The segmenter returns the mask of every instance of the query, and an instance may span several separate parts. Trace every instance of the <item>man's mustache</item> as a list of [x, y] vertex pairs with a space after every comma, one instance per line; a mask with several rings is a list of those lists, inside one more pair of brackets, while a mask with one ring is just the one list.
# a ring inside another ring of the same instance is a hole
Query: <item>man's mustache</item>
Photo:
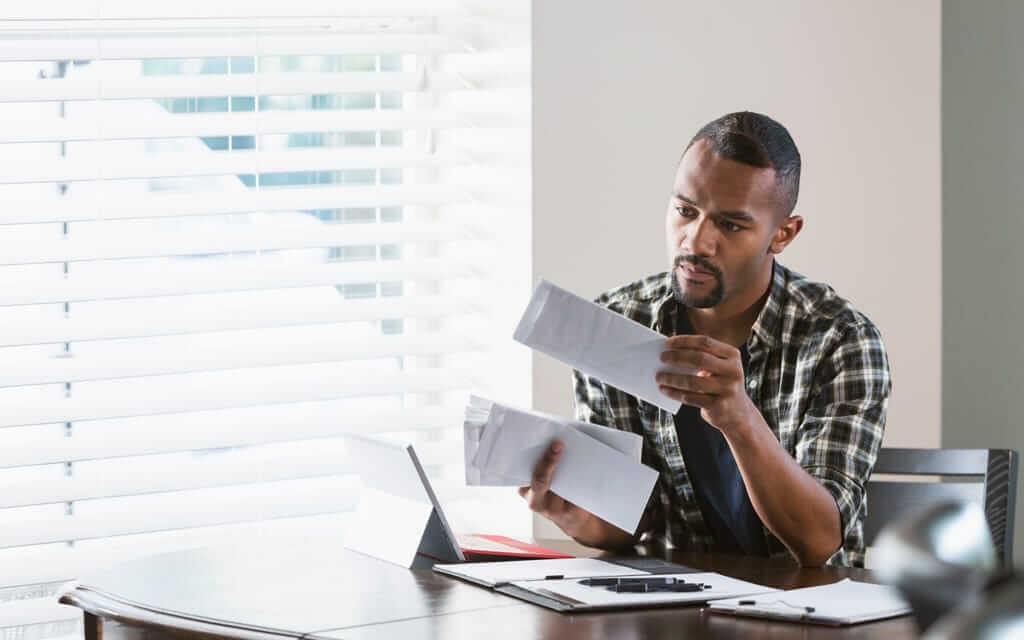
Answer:
[[674, 260], [674, 266], [679, 267], [687, 263], [701, 270], [709, 272], [719, 279], [721, 278], [721, 271], [714, 265], [702, 256], [692, 255], [678, 255]]

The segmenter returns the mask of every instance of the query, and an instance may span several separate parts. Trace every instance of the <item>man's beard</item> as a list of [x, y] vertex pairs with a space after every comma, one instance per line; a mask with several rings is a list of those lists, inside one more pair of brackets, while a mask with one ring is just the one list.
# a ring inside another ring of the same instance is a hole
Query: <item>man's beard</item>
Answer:
[[[695, 308], [708, 308], [716, 306], [722, 301], [724, 294], [724, 287], [723, 278], [720, 270], [700, 256], [692, 255], [681, 255], [674, 258], [671, 282], [674, 299], [681, 304]], [[711, 274], [715, 280], [715, 285], [709, 294], [698, 297], [684, 292], [680, 284], [678, 268], [684, 263], [688, 263]]]

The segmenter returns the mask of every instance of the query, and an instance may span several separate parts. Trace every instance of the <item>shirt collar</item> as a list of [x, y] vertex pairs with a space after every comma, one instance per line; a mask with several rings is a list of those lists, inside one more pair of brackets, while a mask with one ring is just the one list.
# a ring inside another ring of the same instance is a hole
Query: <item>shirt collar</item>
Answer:
[[677, 314], [682, 305], [675, 304], [673, 280], [673, 270], [668, 270], [663, 286], [664, 293], [653, 300], [653, 312], [652, 316], [654, 320], [653, 329], [667, 336], [671, 336], [675, 331]]
[[785, 271], [777, 262], [773, 260], [773, 275], [769, 295], [752, 328], [752, 334], [769, 349], [774, 349], [777, 345], [787, 280]]
[[[752, 335], [768, 349], [777, 347], [779, 325], [782, 314], [782, 307], [786, 284], [785, 270], [777, 262], [773, 261], [773, 274], [769, 294], [752, 328]], [[654, 330], [669, 336], [675, 329], [677, 315], [683, 307], [679, 304], [674, 304], [673, 285], [674, 271], [669, 271], [666, 276], [665, 293], [654, 301]]]

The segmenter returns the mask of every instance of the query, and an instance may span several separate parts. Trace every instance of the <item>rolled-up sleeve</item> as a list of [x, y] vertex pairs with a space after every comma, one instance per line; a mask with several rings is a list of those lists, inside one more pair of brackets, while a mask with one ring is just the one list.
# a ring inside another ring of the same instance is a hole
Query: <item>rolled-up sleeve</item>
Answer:
[[823, 359], [815, 376], [814, 391], [811, 396], [797, 437], [795, 457], [798, 464], [819, 481], [833, 497], [838, 507], [844, 540], [864, 515], [865, 485], [874, 466], [883, 436], [891, 385], [890, 369], [884, 346], [878, 330], [872, 324], [860, 324], [851, 327], [837, 340], [835, 348]]

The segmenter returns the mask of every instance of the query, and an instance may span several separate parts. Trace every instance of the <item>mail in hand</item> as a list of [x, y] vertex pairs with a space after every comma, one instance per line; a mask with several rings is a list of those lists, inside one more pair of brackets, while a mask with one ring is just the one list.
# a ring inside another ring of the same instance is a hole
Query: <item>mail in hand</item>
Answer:
[[694, 373], [695, 369], [662, 363], [659, 356], [666, 349], [665, 336], [624, 316], [542, 280], [537, 287], [515, 331], [514, 338], [525, 345], [561, 361], [601, 381], [675, 414], [682, 404], [659, 391], [655, 377], [657, 372]]
[[562, 440], [564, 447], [552, 477], [551, 491], [629, 533], [635, 532], [658, 475], [656, 471], [640, 463], [642, 439], [639, 435], [593, 424], [572, 421], [537, 412], [524, 411], [473, 396], [464, 422], [466, 479], [467, 485], [524, 486], [530, 483], [534, 467], [554, 439]]

